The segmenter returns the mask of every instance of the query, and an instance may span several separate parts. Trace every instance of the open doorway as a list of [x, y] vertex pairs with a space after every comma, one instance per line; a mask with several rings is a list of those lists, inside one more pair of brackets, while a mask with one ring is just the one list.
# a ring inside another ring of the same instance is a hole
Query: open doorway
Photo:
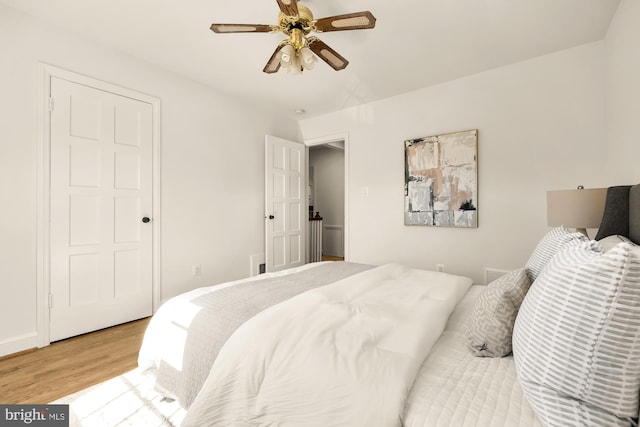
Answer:
[[[322, 229], [321, 238], [321, 260], [345, 260], [345, 222], [345, 194], [346, 187], [345, 170], [346, 161], [345, 138], [328, 140], [324, 142], [320, 141], [316, 144], [309, 145], [308, 172], [309, 210], [310, 217], [322, 217], [321, 225]], [[314, 227], [310, 220], [310, 229]]]

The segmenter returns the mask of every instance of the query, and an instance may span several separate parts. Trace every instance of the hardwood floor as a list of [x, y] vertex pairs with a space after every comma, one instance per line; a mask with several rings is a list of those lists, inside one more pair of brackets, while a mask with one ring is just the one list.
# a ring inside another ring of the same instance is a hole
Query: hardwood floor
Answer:
[[344, 259], [343, 257], [339, 257], [326, 255], [322, 255], [322, 261], [344, 261]]
[[0, 358], [0, 404], [45, 404], [70, 394], [137, 368], [137, 357], [144, 333], [150, 317], [110, 328], [72, 338], [54, 343], [47, 347], [28, 351]]

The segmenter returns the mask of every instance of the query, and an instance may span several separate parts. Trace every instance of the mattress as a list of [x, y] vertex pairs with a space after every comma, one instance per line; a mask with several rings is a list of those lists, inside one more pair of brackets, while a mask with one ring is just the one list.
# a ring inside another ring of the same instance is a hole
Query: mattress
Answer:
[[514, 427], [542, 427], [525, 398], [516, 377], [513, 357], [495, 358], [474, 357], [467, 347], [466, 334], [466, 323], [475, 299], [485, 290], [485, 286], [473, 285], [452, 314], [443, 333], [420, 369], [408, 399], [405, 410], [404, 427]]

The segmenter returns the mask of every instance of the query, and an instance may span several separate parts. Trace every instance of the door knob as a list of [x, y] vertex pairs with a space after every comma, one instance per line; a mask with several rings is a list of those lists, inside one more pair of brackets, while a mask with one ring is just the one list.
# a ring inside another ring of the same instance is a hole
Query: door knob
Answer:
[[273, 215], [270, 215], [269, 214], [268, 219], [272, 220], [275, 219], [275, 216]]
[[142, 220], [143, 223], [148, 223], [152, 220], [148, 217], [143, 217]]

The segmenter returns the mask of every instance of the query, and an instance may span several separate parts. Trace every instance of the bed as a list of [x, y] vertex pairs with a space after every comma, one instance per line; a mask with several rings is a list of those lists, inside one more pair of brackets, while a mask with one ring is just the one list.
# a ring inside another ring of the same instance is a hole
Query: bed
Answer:
[[[156, 389], [188, 410], [182, 426], [276, 425], [309, 426], [464, 426], [631, 425], [637, 421], [640, 380], [640, 299], [631, 285], [640, 285], [640, 259], [636, 245], [640, 240], [640, 186], [610, 187], [604, 217], [595, 242], [561, 227], [552, 230], [539, 241], [526, 265], [485, 286], [473, 285], [469, 278], [393, 265], [374, 266], [344, 262], [313, 263], [299, 268], [191, 291], [165, 302], [149, 324], [139, 356], [139, 366], [155, 377]], [[573, 299], [585, 297], [579, 293], [587, 287], [605, 290], [587, 297], [605, 299], [598, 307], [613, 307], [608, 311], [596, 314], [597, 333], [584, 334], [584, 316], [557, 316]], [[611, 360], [610, 352], [625, 347], [624, 360]], [[556, 283], [577, 282], [576, 289], [563, 285], [559, 295]], [[558, 373], [558, 360], [570, 361], [569, 367]], [[620, 390], [625, 396], [611, 401], [611, 390]], [[581, 359], [582, 347], [596, 348]], [[623, 343], [601, 338], [621, 335]], [[612, 276], [605, 285], [591, 282]], [[623, 374], [611, 375], [613, 364]], [[579, 340], [583, 335], [598, 336], [594, 339]], [[619, 301], [631, 301], [619, 310]], [[581, 362], [577, 372], [571, 363]]]

